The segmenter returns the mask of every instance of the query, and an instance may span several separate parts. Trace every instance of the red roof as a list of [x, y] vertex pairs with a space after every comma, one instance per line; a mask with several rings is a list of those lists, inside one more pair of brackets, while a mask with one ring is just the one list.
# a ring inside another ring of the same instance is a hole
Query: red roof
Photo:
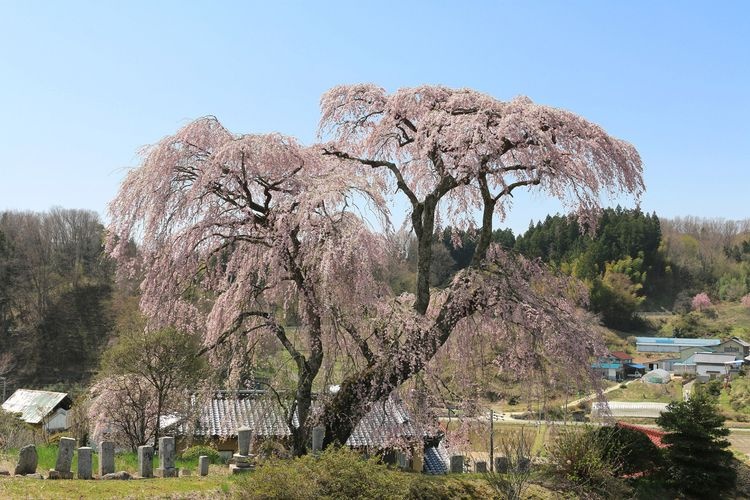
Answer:
[[632, 359], [632, 356], [623, 351], [615, 351], [610, 353], [611, 355], [612, 356], [621, 360], [628, 360]]
[[640, 432], [646, 435], [657, 448], [666, 448], [668, 445], [662, 441], [667, 432], [656, 429], [648, 427], [625, 423], [620, 421], [618, 421], [616, 425], [619, 427], [629, 429]]

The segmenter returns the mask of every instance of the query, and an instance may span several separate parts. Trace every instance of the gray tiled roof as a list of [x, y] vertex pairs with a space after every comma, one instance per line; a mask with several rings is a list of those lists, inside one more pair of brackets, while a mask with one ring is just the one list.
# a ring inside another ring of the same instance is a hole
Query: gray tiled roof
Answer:
[[436, 446], [426, 446], [424, 452], [424, 472], [428, 474], [446, 474], [449, 470], [449, 459], [447, 451], [441, 440], [441, 442]]
[[[199, 412], [194, 432], [196, 436], [227, 438], [236, 436], [238, 427], [250, 427], [256, 435], [266, 437], [286, 437], [291, 434], [284, 417], [284, 413], [277, 401], [252, 391], [235, 393], [217, 392], [212, 399], [203, 405]], [[368, 413], [356, 426], [346, 444], [355, 447], [370, 446], [383, 449], [399, 439], [411, 439], [416, 435], [408, 412], [401, 404], [393, 399], [388, 399], [374, 404]], [[184, 425], [179, 427], [184, 433]], [[298, 425], [295, 416], [294, 425]]]

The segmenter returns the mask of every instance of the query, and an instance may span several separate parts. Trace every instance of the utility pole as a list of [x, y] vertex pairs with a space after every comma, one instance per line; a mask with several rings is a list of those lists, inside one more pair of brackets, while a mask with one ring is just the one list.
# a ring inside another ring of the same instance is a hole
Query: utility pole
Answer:
[[490, 472], [494, 472], [494, 410], [490, 408], [490, 434], [489, 457], [490, 462], [489, 467]]

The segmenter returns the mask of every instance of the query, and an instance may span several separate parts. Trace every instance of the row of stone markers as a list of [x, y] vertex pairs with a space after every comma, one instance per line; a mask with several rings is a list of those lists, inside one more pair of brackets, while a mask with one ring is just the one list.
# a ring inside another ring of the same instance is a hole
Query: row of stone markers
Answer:
[[[462, 455], [454, 455], [450, 457], [450, 473], [463, 473], [465, 469], [465, 457]], [[501, 456], [499, 457], [495, 457], [495, 466], [494, 471], [500, 473], [507, 473], [511, 471], [507, 457]], [[522, 458], [519, 462], [517, 468], [517, 472], [527, 472], [531, 466], [531, 460], [527, 458]], [[482, 473], [488, 472], [486, 461], [475, 461], [475, 472]]]
[[[76, 439], [64, 437], [60, 439], [55, 468], [50, 470], [48, 475], [48, 479], [73, 479], [72, 464], [75, 451]], [[160, 477], [178, 477], [179, 469], [175, 467], [176, 450], [174, 437], [161, 437], [159, 441], [159, 466], [156, 470], [156, 475]], [[129, 479], [132, 477], [125, 471], [115, 473], [115, 443], [106, 441], [100, 443], [99, 464], [99, 479]], [[15, 475], [33, 475], [39, 477], [36, 473], [38, 462], [38, 457], [35, 445], [27, 445], [20, 450], [18, 463], [15, 469]], [[139, 446], [138, 451], [138, 475], [142, 478], [149, 478], [154, 477], [153, 464], [154, 451], [152, 446]], [[77, 475], [79, 479], [93, 479], [92, 455], [93, 449], [89, 447], [81, 447], [77, 449], [78, 455], [78, 466]], [[200, 456], [199, 461], [199, 472], [201, 476], [207, 475], [209, 460], [208, 456]]]

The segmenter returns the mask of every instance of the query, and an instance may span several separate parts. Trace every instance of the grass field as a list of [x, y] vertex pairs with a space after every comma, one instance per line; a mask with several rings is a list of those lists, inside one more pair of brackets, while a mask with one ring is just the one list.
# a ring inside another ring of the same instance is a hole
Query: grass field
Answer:
[[641, 381], [635, 381], [628, 384], [626, 388], [615, 389], [607, 394], [608, 401], [637, 402], [657, 402], [668, 403], [672, 401], [681, 401], [683, 397], [681, 383], [677, 381], [672, 381], [667, 384], [653, 384]]
[[0, 498], [16, 499], [77, 499], [81, 498], [104, 499], [125, 498], [129, 499], [152, 498], [227, 498], [232, 490], [232, 479], [225, 475], [210, 475], [206, 477], [195, 476], [165, 479], [158, 478], [145, 480], [109, 481], [65, 480], [58, 481], [23, 478], [0, 478]]

